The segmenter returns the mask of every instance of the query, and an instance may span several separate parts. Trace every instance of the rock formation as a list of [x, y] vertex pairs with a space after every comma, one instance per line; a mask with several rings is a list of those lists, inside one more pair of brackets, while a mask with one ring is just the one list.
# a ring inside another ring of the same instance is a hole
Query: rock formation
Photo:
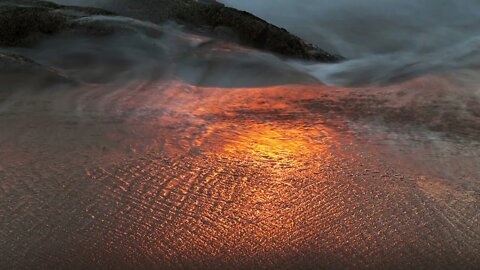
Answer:
[[175, 21], [197, 31], [202, 30], [208, 33], [213, 33], [221, 37], [236, 41], [243, 45], [262, 50], [269, 51], [282, 56], [312, 61], [327, 62], [336, 62], [342, 60], [341, 56], [330, 54], [313, 45], [307, 43], [282, 28], [277, 27], [249, 13], [225, 6], [213, 0], [205, 0], [201, 1], [187, 0], [111, 0], [104, 2], [103, 7], [123, 15], [159, 23], [169, 20]]
[[[246, 12], [227, 7], [214, 1], [172, 0], [116, 0], [104, 2], [104, 7], [120, 15], [127, 16], [156, 23], [161, 23], [171, 20], [186, 26], [189, 30], [209, 35], [215, 35], [231, 41], [235, 41], [243, 45], [270, 52], [281, 56], [311, 61], [334, 62], [341, 60], [340, 56], [330, 54], [304, 41], [288, 32]], [[0, 0], [0, 47], [29, 46], [46, 36], [67, 31], [86, 31], [90, 34], [104, 34], [116, 30], [104, 25], [98, 24], [93, 26], [79, 23], [77, 19], [94, 15], [112, 16], [116, 14], [103, 9], [60, 5], [45, 1], [25, 0]]]

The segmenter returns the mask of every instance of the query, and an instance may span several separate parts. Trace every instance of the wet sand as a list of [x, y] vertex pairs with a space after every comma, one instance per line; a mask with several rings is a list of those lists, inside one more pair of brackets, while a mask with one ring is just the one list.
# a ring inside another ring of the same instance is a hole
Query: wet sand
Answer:
[[[68, 92], [56, 91], [2, 96], [0, 106], [0, 246], [2, 269], [368, 269], [442, 268], [475, 269], [480, 265], [480, 144], [476, 137], [478, 118], [457, 110], [464, 122], [437, 117], [435, 107], [412, 105], [418, 93], [426, 93], [432, 104], [444, 97], [441, 91], [425, 92], [432, 79], [426, 78], [383, 89], [345, 89], [314, 85], [291, 85], [256, 88], [202, 88], [180, 82], [160, 83], [131, 83], [123, 89], [83, 88]], [[444, 113], [455, 103], [445, 103]]]

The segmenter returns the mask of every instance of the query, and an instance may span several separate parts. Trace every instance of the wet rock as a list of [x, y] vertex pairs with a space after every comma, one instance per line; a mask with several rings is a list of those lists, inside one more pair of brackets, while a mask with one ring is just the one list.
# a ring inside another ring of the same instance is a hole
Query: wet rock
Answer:
[[[93, 8], [74, 7], [57, 5], [53, 3], [41, 1], [34, 1], [22, 0], [18, 1], [4, 0], [0, 0], [0, 46], [5, 47], [29, 46], [34, 44], [46, 36], [67, 30], [80, 29], [82, 26], [73, 20], [83, 17], [95, 15], [112, 15], [113, 13], [99, 9]], [[95, 32], [102, 28], [96, 27]]]
[[171, 0], [117, 0], [115, 1], [106, 1], [102, 7], [113, 11], [123, 15], [132, 17], [143, 20], [148, 20], [156, 23], [160, 23], [168, 20], [172, 20], [184, 25], [195, 31], [202, 31], [215, 34], [221, 38], [226, 38], [238, 42], [243, 45], [271, 52], [283, 56], [306, 60], [326, 62], [336, 62], [342, 60], [341, 56], [330, 54], [313, 45], [306, 43], [301, 39], [293, 35], [286, 30], [275, 26], [249, 13], [232, 8], [227, 7], [215, 1]]
[[211, 6], [207, 5], [205, 7], [204, 19], [209, 27], [216, 27], [221, 26], [230, 28], [237, 34], [241, 44], [276, 53], [281, 55], [308, 60], [313, 60], [325, 62], [334, 62], [340, 60], [339, 56], [332, 55], [320, 49], [306, 43], [299, 38], [291, 34], [284, 29], [279, 28], [260, 19], [246, 12], [239, 11], [235, 9], [216, 5]]
[[0, 8], [0, 46], [21, 46], [31, 44], [42, 37], [41, 36], [58, 32], [66, 26], [66, 17], [60, 14], [52, 12], [53, 9], [41, 7], [24, 7], [2, 6]]
[[[282, 56], [306, 60], [326, 62], [335, 62], [341, 60], [340, 56], [330, 54], [312, 45], [307, 43], [283, 29], [275, 26], [249, 13], [230, 8], [214, 1], [172, 0], [161, 0], [157, 1], [149, 0], [120, 0], [105, 2], [103, 6], [121, 15], [159, 23], [172, 20], [184, 25], [193, 31], [212, 35], [258, 49], [268, 51]], [[111, 16], [116, 14], [105, 10], [96, 8], [59, 5], [51, 2], [30, 0], [0, 0], [0, 46], [5, 47], [28, 46], [32, 45], [46, 36], [65, 31], [81, 31], [95, 35], [112, 34], [124, 29], [101, 23], [94, 23], [78, 22], [79, 18], [95, 15]]]

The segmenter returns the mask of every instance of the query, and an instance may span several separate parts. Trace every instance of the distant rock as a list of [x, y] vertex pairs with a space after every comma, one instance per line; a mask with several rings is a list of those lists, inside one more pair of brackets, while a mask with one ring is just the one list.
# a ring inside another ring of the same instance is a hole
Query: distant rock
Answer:
[[99, 2], [102, 7], [122, 15], [156, 23], [162, 23], [170, 19], [186, 26], [191, 30], [215, 35], [218, 37], [237, 42], [243, 45], [270, 52], [287, 57], [312, 61], [329, 62], [337, 62], [343, 59], [341, 56], [330, 54], [313, 45], [307, 43], [283, 29], [275, 26], [249, 13], [225, 6], [213, 0], [203, 0], [199, 1], [191, 0], [104, 0]]
[[192, 31], [210, 35], [236, 42], [242, 45], [274, 53], [282, 56], [310, 61], [331, 62], [341, 61], [342, 57], [328, 53], [314, 46], [291, 34], [287, 30], [275, 26], [249, 13], [224, 6], [216, 1], [172, 0], [118, 0], [100, 1], [100, 5], [105, 9], [59, 5], [51, 2], [30, 0], [0, 0], [0, 46], [29, 46], [44, 36], [67, 30], [78, 30], [91, 31], [91, 34], [105, 33], [111, 30], [100, 25], [89, 26], [74, 24], [71, 20], [93, 15], [103, 15], [108, 16], [116, 14], [104, 9], [111, 10], [117, 14], [156, 23], [162, 23], [169, 20], [173, 20], [187, 27]]
[[[172, 0], [117, 0], [105, 2], [110, 4], [104, 4], [104, 8], [110, 9], [118, 14], [157, 23], [173, 20], [184, 25], [191, 31], [217, 36], [240, 44], [269, 52], [286, 57], [312, 61], [329, 62], [335, 62], [341, 60], [340, 56], [330, 54], [312, 45], [307, 43], [283, 29], [275, 26], [249, 13], [230, 8], [214, 1]], [[46, 36], [61, 32], [72, 31], [80, 31], [96, 35], [108, 34], [120, 30], [110, 25], [80, 22], [79, 18], [95, 15], [111, 16], [116, 14], [103, 9], [86, 7], [66, 6], [44, 1], [26, 0], [0, 0], [0, 47], [31, 46]]]

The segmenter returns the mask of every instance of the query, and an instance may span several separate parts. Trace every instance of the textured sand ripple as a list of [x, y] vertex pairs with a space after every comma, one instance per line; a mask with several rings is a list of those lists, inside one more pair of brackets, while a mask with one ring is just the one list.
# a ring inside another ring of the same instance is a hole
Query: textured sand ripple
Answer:
[[[180, 83], [157, 85], [139, 83], [124, 91], [81, 91], [61, 100], [64, 106], [56, 106], [50, 97], [30, 99], [26, 97], [12, 103], [1, 113], [0, 161], [0, 268], [11, 269], [87, 268], [140, 269], [238, 269], [427, 268], [475, 268], [480, 265], [479, 186], [479, 147], [476, 141], [456, 139], [443, 135], [432, 141], [432, 133], [422, 127], [379, 124], [364, 117], [352, 117], [359, 108], [342, 102], [334, 89], [291, 86], [256, 89], [218, 89], [198, 88]], [[374, 111], [383, 103], [373, 97], [362, 105]], [[328, 109], [312, 101], [332, 100]], [[74, 112], [68, 102], [76, 104]], [[331, 109], [339, 112], [334, 118]]]

